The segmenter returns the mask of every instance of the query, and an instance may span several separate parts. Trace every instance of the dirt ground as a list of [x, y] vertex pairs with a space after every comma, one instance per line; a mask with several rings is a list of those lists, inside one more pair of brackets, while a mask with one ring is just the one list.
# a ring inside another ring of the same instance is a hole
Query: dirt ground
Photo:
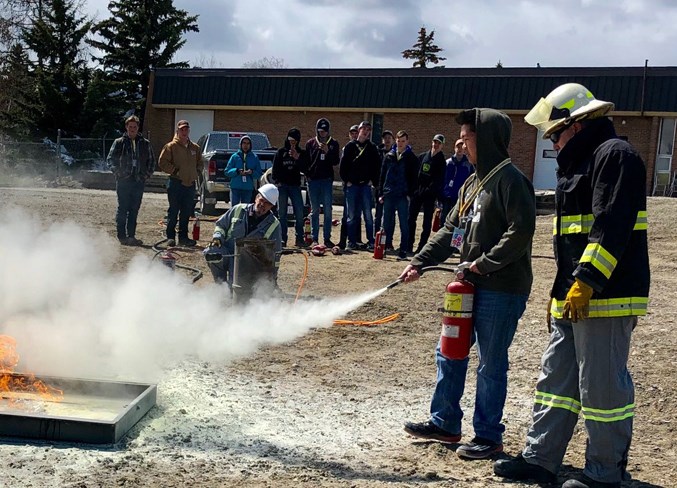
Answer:
[[[314, 330], [290, 342], [265, 348], [227, 365], [187, 359], [167, 370], [158, 386], [158, 405], [143, 418], [118, 445], [101, 447], [4, 439], [0, 444], [0, 485], [15, 487], [110, 487], [115, 486], [202, 487], [223, 486], [246, 487], [504, 486], [492, 473], [492, 461], [461, 461], [452, 446], [417, 441], [402, 432], [403, 421], [426, 419], [435, 378], [434, 350], [440, 327], [439, 308], [449, 275], [432, 272], [416, 283], [395, 287], [351, 313], [348, 318], [371, 321], [398, 312], [399, 320], [374, 327], [337, 326]], [[677, 475], [677, 399], [675, 392], [677, 285], [677, 199], [650, 198], [649, 225], [652, 281], [649, 315], [641, 319], [633, 338], [630, 365], [636, 387], [635, 433], [628, 467], [634, 481], [623, 484], [629, 487], [675, 486]], [[512, 346], [508, 398], [504, 414], [506, 455], [515, 455], [523, 447], [541, 355], [548, 339], [543, 313], [554, 269], [551, 246], [552, 216], [539, 216], [534, 246], [535, 284]], [[82, 189], [0, 188], [0, 208], [14, 204], [50, 222], [73, 219], [83, 226], [114, 236], [115, 193]], [[380, 289], [394, 280], [405, 265], [390, 256], [379, 262], [366, 252], [309, 258], [308, 278], [302, 292], [303, 296], [329, 297]], [[168, 207], [165, 194], [145, 194], [136, 235], [148, 244], [161, 240], [162, 229], [158, 224]], [[559, 484], [584, 466], [585, 435], [580, 421], [559, 475]], [[295, 294], [302, 276], [304, 259], [301, 255], [283, 256], [279, 284], [284, 291]], [[476, 357], [473, 352], [464, 400], [464, 439], [470, 440]], [[122, 271], [137, 253], [153, 256], [152, 249], [123, 247], [117, 261], [109, 263], [111, 271]], [[200, 252], [184, 254], [181, 263], [201, 268], [206, 275], [193, 286], [207, 286], [211, 279]], [[213, 229], [213, 222], [202, 223], [203, 245]]]

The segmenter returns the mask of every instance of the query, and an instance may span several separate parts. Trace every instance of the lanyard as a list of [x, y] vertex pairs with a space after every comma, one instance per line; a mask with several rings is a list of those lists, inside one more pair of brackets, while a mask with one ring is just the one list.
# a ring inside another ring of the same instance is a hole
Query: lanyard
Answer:
[[[461, 205], [459, 217], [462, 217], [473, 203], [485, 184], [504, 167], [511, 163], [511, 158], [507, 158], [489, 172], [470, 193], [469, 198], [465, 201], [465, 191], [466, 185], [462, 185], [460, 197]], [[477, 178], [477, 173], [473, 173], [471, 177], [475, 177], [470, 181], [475, 181]]]

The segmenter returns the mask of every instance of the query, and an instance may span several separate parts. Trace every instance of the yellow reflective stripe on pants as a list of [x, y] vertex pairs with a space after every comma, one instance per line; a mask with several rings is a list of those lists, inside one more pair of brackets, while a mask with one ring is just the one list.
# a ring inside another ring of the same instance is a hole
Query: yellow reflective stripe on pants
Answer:
[[[561, 221], [560, 223], [557, 216], [553, 217], [553, 235], [558, 235], [558, 225], [559, 227], [559, 235], [578, 234], [589, 234], [594, 220], [594, 214], [585, 214], [583, 215], [568, 215], [560, 217]], [[642, 230], [647, 230], [648, 226], [648, 222], [647, 211], [639, 211], [637, 217], [633, 230], [637, 231]]]
[[[617, 317], [646, 315], [648, 304], [648, 297], [627, 297], [623, 298], [595, 299], [589, 301], [589, 313], [588, 318], [610, 318]], [[564, 300], [553, 300], [550, 311], [552, 316], [557, 319], [563, 319]]]
[[582, 407], [582, 415], [585, 420], [588, 420], [600, 422], [614, 422], [621, 421], [634, 416], [635, 403], [633, 403], [623, 407], [609, 410], [599, 409], [594, 409], [587, 407]]
[[608, 279], [611, 275], [617, 264], [618, 260], [602, 246], [598, 243], [591, 243], [587, 245], [579, 262], [581, 263], [585, 262], [589, 262]]
[[579, 401], [572, 398], [554, 395], [549, 393], [537, 391], [535, 395], [535, 403], [554, 408], [560, 408], [571, 411], [575, 414], [579, 413], [581, 409], [581, 404]]

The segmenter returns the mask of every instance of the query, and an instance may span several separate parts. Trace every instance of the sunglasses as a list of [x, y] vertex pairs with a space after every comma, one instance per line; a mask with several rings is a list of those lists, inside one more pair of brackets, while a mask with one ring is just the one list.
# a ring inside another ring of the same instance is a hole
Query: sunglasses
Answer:
[[559, 141], [562, 133], [568, 129], [572, 125], [566, 125], [561, 128], [555, 132], [551, 133], [549, 137], [550, 141], [554, 144], [557, 144]]

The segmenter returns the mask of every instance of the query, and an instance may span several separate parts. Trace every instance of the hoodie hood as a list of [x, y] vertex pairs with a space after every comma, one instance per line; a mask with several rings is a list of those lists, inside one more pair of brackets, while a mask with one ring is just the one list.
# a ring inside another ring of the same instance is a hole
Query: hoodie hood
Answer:
[[250, 148], [249, 151], [253, 150], [252, 149], [252, 142], [251, 138], [247, 135], [245, 135], [241, 137], [239, 143], [239, 148], [243, 153], [244, 151], [242, 147], [242, 144], [244, 140], [248, 140], [250, 144]]
[[328, 119], [324, 118], [321, 118], [317, 120], [316, 125], [316, 133], [321, 129], [327, 132], [328, 134], [330, 131], [330, 123]]
[[291, 147], [291, 145], [289, 139], [291, 136], [296, 142], [295, 146], [298, 146], [301, 139], [301, 133], [299, 129], [297, 128], [293, 128], [288, 131], [287, 138], [286, 136], [284, 146], [288, 151]]
[[474, 120], [476, 130], [477, 160], [474, 165], [479, 180], [483, 178], [504, 160], [509, 157], [508, 148], [510, 141], [512, 129], [511, 119], [504, 113], [493, 109], [483, 108], [474, 108], [461, 112], [456, 119], [459, 124], [468, 123], [467, 120]]

